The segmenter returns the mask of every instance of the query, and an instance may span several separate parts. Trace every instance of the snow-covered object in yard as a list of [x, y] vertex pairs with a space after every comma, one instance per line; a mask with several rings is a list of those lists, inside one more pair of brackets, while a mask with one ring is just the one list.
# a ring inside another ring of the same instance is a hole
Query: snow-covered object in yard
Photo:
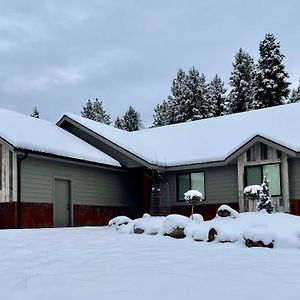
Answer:
[[143, 218], [146, 218], [151, 217], [150, 214], [146, 213], [144, 213], [143, 216]]
[[188, 237], [192, 238], [193, 240], [200, 241], [207, 241], [208, 239], [208, 233], [210, 229], [210, 227], [204, 222], [202, 222], [201, 226], [200, 224], [194, 221], [191, 221], [184, 229], [184, 234]]
[[226, 205], [222, 205], [218, 208], [216, 216], [222, 217], [226, 217], [228, 216], [232, 218], [237, 218], [239, 215], [239, 213], [235, 210], [230, 207], [231, 206]]
[[[293, 151], [300, 152], [300, 130], [295, 130], [300, 128], [300, 103], [295, 103], [268, 108], [195, 121], [172, 125], [141, 130], [130, 133], [110, 126], [89, 120], [73, 114], [66, 114], [67, 117], [81, 124], [95, 133], [109, 140], [138, 157], [152, 164], [164, 166], [175, 166], [208, 162], [223, 161], [225, 160], [238, 149], [257, 136], [261, 136], [288, 148]], [[193, 146], [188, 146], [183, 141], [188, 137], [193, 139]], [[280, 116], [280, 122], [278, 122], [278, 116]]]
[[108, 227], [110, 227], [118, 230], [121, 225], [126, 225], [132, 221], [131, 219], [126, 216], [118, 216], [112, 219], [108, 222]]
[[199, 224], [203, 222], [204, 220], [202, 215], [197, 213], [192, 215], [191, 215], [190, 219]]
[[268, 245], [276, 241], [276, 233], [272, 230], [266, 226], [253, 226], [244, 231], [242, 235], [243, 235], [244, 240], [250, 240], [254, 242], [258, 242], [260, 241], [264, 243], [266, 245]]
[[169, 233], [173, 230], [177, 228], [181, 228], [183, 229], [189, 224], [192, 222], [191, 219], [185, 216], [175, 214], [171, 214], [166, 217], [163, 224], [163, 233]]
[[251, 185], [244, 188], [244, 194], [247, 196], [254, 197], [258, 197], [260, 192], [264, 189], [259, 185]]
[[202, 193], [197, 190], [190, 190], [184, 193], [184, 197], [185, 201], [191, 203], [191, 201], [193, 201], [196, 197], [197, 201], [201, 201], [203, 198], [203, 197]]
[[0, 109], [0, 137], [5, 140], [13, 146], [21, 150], [29, 150], [37, 152], [51, 154], [71, 158], [94, 162], [116, 166], [120, 166], [119, 162], [80, 139], [63, 129], [48, 121], [3, 109]]
[[134, 227], [134, 231], [138, 229], [142, 231], [142, 232], [139, 233], [143, 233], [151, 235], [155, 235], [161, 232], [165, 218], [166, 217], [151, 217], [150, 215], [148, 216], [143, 216], [143, 218], [137, 219], [135, 221]]

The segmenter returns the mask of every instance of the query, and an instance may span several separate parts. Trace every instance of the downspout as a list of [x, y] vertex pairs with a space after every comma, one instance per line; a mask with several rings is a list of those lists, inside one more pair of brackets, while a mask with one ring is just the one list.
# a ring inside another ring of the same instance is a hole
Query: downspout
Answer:
[[23, 152], [23, 156], [19, 158], [17, 154], [17, 228], [20, 229], [21, 227], [21, 215], [22, 211], [21, 206], [21, 162], [25, 160], [28, 156], [28, 154], [27, 152]]

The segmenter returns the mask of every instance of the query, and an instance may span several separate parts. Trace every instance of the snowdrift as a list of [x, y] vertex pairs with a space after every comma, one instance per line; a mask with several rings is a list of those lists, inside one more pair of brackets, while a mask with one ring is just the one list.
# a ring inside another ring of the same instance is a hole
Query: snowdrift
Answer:
[[290, 248], [300, 248], [300, 217], [284, 213], [277, 213], [269, 214], [264, 211], [256, 212], [239, 213], [227, 206], [222, 205], [218, 210], [215, 219], [208, 221], [204, 221], [201, 215], [194, 215], [192, 219], [181, 215], [170, 215], [166, 217], [153, 217], [147, 214], [141, 218], [129, 221], [127, 224], [122, 224], [118, 226], [118, 232], [123, 233], [130, 233], [166, 236], [176, 238], [188, 238], [197, 241], [213, 241], [223, 243], [233, 243], [245, 247]]

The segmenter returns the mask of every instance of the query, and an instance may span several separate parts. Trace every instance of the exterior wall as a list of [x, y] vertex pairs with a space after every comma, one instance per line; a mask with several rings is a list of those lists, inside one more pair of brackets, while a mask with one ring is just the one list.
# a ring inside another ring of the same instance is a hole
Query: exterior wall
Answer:
[[1, 144], [2, 154], [2, 171], [0, 175], [1, 175], [2, 183], [2, 188], [0, 191], [0, 203], [3, 202], [16, 201], [17, 199], [17, 158], [15, 153], [13, 151], [13, 185], [12, 198], [10, 198], [9, 179], [9, 152], [13, 150], [10, 146], [5, 143], [0, 143]]
[[244, 198], [244, 192], [245, 167], [249, 166], [266, 165], [264, 164], [281, 163], [281, 181], [282, 195], [279, 197], [272, 197], [272, 201], [276, 206], [279, 211], [290, 212], [290, 206], [289, 183], [289, 174], [288, 170], [289, 168], [288, 161], [288, 157], [285, 153], [281, 153], [281, 158], [277, 158], [277, 149], [272, 148], [268, 146], [267, 152], [268, 154], [268, 158], [264, 160], [261, 160], [261, 152], [260, 143], [257, 143], [252, 147], [251, 160], [247, 162], [247, 156], [246, 152], [245, 152], [239, 156], [237, 162], [238, 184], [239, 206], [241, 212], [250, 210], [255, 208], [256, 205], [251, 202], [251, 203]]
[[289, 168], [290, 188], [290, 198], [293, 199], [299, 199], [300, 201], [300, 158], [297, 159], [295, 158], [291, 159], [290, 158], [288, 162], [289, 164]]
[[30, 157], [22, 162], [22, 167], [21, 172], [22, 176], [21, 183], [21, 192], [22, 202], [53, 203], [54, 199], [54, 178], [61, 178], [71, 180], [72, 190], [72, 204], [97, 205], [124, 206], [130, 206], [135, 205], [136, 201], [134, 190], [128, 177], [128, 173], [122, 170], [118, 171], [83, 166], [75, 164], [45, 159], [33, 158]]
[[[200, 172], [205, 172], [205, 189], [206, 199], [199, 205], [211, 204], [238, 203], [237, 173], [236, 169], [236, 165], [227, 165], [229, 166], [217, 167], [202, 169], [194, 170], [190, 171], [191, 173]], [[176, 182], [177, 174], [182, 174], [189, 173], [189, 171], [185, 171], [183, 172], [174, 172], [166, 173], [165, 177], [165, 181], [169, 182], [170, 191], [171, 205], [175, 206], [178, 205], [188, 205], [183, 202], [177, 202], [177, 191]]]
[[[222, 167], [217, 167], [195, 170], [190, 171], [191, 173], [198, 172], [205, 172], [205, 187], [206, 199], [194, 208], [194, 212], [199, 213], [203, 216], [205, 220], [210, 220], [215, 216], [218, 208], [221, 204], [227, 204], [239, 211], [238, 202], [237, 173], [235, 164]], [[170, 191], [170, 197], [171, 213], [184, 214], [182, 215], [190, 216], [191, 211], [190, 205], [184, 202], [177, 202], [177, 188], [176, 184], [177, 178], [177, 174], [182, 174], [189, 173], [189, 171], [186, 171], [182, 172], [170, 172], [165, 174], [164, 182], [168, 182]]]
[[[108, 220], [122, 212], [126, 212], [135, 217], [139, 209], [138, 199], [133, 178], [128, 172], [122, 169], [118, 170], [104, 169], [96, 167], [85, 166], [73, 163], [43, 158], [28, 157], [21, 163], [21, 188], [22, 210], [21, 215], [23, 227], [52, 227], [53, 223], [54, 186], [55, 178], [67, 179], [71, 181], [71, 190], [72, 218], [74, 226], [83, 225], [106, 225]], [[33, 221], [29, 223], [30, 216], [37, 221], [35, 226]], [[45, 222], [41, 224], [39, 216], [44, 216]], [[31, 214], [29, 209], [26, 211], [25, 207], [31, 207]]]

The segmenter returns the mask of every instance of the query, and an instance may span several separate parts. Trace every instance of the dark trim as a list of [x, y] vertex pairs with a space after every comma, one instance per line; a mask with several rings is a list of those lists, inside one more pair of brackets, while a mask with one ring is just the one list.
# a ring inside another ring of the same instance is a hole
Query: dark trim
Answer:
[[21, 216], [22, 212], [21, 203], [21, 162], [25, 160], [28, 156], [28, 153], [24, 151], [23, 154], [23, 155], [19, 160], [17, 154], [17, 228], [20, 229], [21, 227]]
[[186, 201], [179, 199], [179, 176], [189, 175], [189, 185], [190, 189], [192, 188], [191, 175], [191, 174], [198, 173], [203, 173], [204, 175], [204, 199], [201, 201], [205, 201], [207, 196], [206, 191], [206, 171], [204, 170], [202, 171], [197, 171], [193, 172], [181, 173], [176, 174], [176, 202], [180, 203], [184, 203]]
[[281, 163], [277, 162], [273, 162], [275, 163], [270, 163], [254, 165], [244, 166], [245, 170], [244, 175], [245, 173], [244, 180], [244, 187], [248, 186], [247, 185], [247, 170], [248, 168], [259, 167], [261, 171], [261, 175], [262, 181], [264, 176], [263, 171], [263, 166], [274, 165], [279, 165], [280, 184], [280, 194], [278, 195], [271, 195], [271, 197], [281, 197], [282, 195], [282, 183], [281, 168]]
[[64, 160], [68, 162], [76, 162], [81, 164], [84, 165], [92, 167], [99, 167], [109, 169], [119, 170], [120, 171], [124, 169], [125, 168], [96, 162], [88, 161], [80, 159], [59, 155], [43, 152], [41, 152], [33, 150], [29, 150], [21, 148], [15, 148], [14, 150], [17, 152], [27, 152], [29, 156], [30, 155], [35, 155], [47, 158], [51, 158], [59, 160]]

